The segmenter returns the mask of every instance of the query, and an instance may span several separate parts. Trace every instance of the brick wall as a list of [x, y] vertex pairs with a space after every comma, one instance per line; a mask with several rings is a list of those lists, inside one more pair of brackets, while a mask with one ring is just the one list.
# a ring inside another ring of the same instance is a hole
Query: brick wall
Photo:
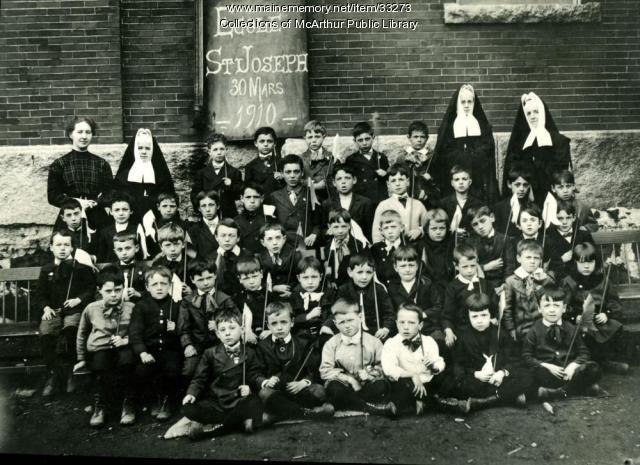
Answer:
[[114, 142], [122, 140], [122, 104], [120, 80], [120, 49], [118, 0], [52, 1], [28, 1], [2, 0], [1, 5], [2, 38], [0, 56], [0, 144], [13, 145], [64, 143], [64, 121], [73, 114], [93, 116], [99, 123], [97, 142]]

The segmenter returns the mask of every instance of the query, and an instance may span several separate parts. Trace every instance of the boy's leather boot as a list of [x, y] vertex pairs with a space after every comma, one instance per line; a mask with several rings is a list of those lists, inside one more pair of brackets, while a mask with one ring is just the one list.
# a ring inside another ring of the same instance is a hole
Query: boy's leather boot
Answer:
[[455, 413], [465, 414], [469, 413], [470, 409], [470, 400], [461, 400], [453, 398], [443, 398], [436, 396], [434, 396], [435, 401], [437, 406], [444, 411]]
[[563, 398], [567, 396], [566, 391], [562, 388], [547, 388], [542, 386], [538, 388], [538, 398], [544, 400], [550, 400]]
[[120, 424], [126, 426], [131, 425], [135, 423], [136, 417], [135, 408], [131, 397], [125, 397], [123, 401], [122, 411], [121, 415]]
[[44, 385], [42, 392], [42, 396], [45, 397], [50, 397], [53, 395], [55, 384], [55, 373], [54, 371], [50, 371]]
[[307, 408], [303, 409], [305, 418], [313, 419], [332, 418], [335, 412], [335, 409], [333, 405], [329, 403], [324, 403], [320, 406], [316, 407], [312, 409]]
[[168, 420], [171, 416], [171, 411], [170, 407], [169, 396], [166, 395], [161, 398], [160, 403], [160, 407], [156, 419], [161, 422]]
[[496, 395], [483, 398], [469, 398], [469, 403], [470, 411], [481, 410], [479, 409], [487, 408], [494, 405], [498, 403], [499, 399]]
[[626, 363], [614, 361], [607, 361], [602, 363], [602, 368], [606, 371], [616, 374], [624, 375], [628, 374], [629, 369], [629, 365]]
[[392, 402], [387, 402], [389, 403], [383, 404], [366, 403], [365, 412], [370, 414], [377, 415], [386, 416], [389, 418], [393, 419], [397, 417], [397, 409], [396, 405]]
[[90, 426], [95, 427], [100, 427], [104, 425], [105, 418], [104, 410], [104, 406], [102, 398], [99, 394], [94, 394], [94, 402], [93, 411], [92, 415], [90, 419]]

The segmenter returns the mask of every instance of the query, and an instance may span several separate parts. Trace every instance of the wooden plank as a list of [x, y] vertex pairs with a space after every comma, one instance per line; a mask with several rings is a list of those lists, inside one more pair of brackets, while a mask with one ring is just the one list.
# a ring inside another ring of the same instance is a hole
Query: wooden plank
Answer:
[[26, 267], [22, 268], [16, 268], [0, 269], [0, 282], [5, 281], [23, 281], [36, 280], [38, 279], [41, 267]]
[[608, 231], [599, 231], [592, 233], [592, 237], [597, 245], [614, 244], [640, 242], [640, 230], [612, 230]]
[[635, 299], [640, 299], [640, 283], [636, 283], [632, 284], [623, 284], [613, 285], [613, 287], [618, 294], [619, 298], [624, 300]]

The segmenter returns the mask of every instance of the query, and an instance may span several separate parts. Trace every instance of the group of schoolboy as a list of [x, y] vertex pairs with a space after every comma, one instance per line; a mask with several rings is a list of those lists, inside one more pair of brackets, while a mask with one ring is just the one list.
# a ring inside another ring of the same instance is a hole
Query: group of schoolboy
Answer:
[[[159, 194], [156, 212], [138, 212], [124, 194], [114, 194], [111, 204], [114, 225], [96, 233], [89, 247], [81, 207], [69, 200], [60, 213], [66, 228], [54, 232], [50, 244], [55, 261], [42, 267], [39, 286], [44, 311], [40, 338], [50, 374], [42, 394], [49, 396], [61, 384], [74, 390], [72, 370], [92, 372], [95, 399], [90, 425], [104, 425], [106, 398], [123, 395], [121, 424], [132, 424], [136, 417], [135, 398], [151, 400], [151, 413], [159, 422], [169, 419], [180, 396], [192, 439], [260, 428], [278, 419], [326, 418], [343, 409], [389, 416], [440, 410], [462, 413], [496, 404], [518, 404], [580, 392], [597, 396], [603, 390], [596, 384], [603, 368], [625, 372], [628, 366], [619, 362], [621, 326], [615, 319], [621, 305], [605, 283], [590, 234], [589, 209], [575, 198], [576, 186], [571, 171], [557, 172], [551, 188], [556, 201], [553, 223], [545, 224], [540, 207], [529, 200], [532, 174], [515, 166], [507, 175], [512, 197], [489, 207], [470, 195], [471, 173], [459, 165], [450, 169], [452, 192], [434, 196], [433, 182], [426, 167], [399, 162], [390, 167], [386, 155], [373, 149], [375, 136], [368, 123], [357, 123], [352, 134], [359, 150], [343, 160], [323, 148], [325, 129], [313, 120], [304, 127], [308, 150], [300, 156], [275, 153], [276, 132], [261, 127], [254, 136], [258, 156], [245, 167], [244, 176], [226, 162], [227, 139], [216, 133], [208, 141], [210, 161], [195, 177], [191, 199], [201, 218], [196, 223], [180, 220], [176, 195]], [[423, 123], [410, 124], [408, 153], [425, 150], [429, 131]], [[83, 249], [98, 262], [114, 262], [97, 273], [77, 258], [76, 249]]]

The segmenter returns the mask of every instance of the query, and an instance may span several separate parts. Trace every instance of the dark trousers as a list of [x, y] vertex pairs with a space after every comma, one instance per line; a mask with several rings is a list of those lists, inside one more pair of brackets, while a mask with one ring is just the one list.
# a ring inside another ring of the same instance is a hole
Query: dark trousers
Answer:
[[252, 394], [240, 400], [234, 407], [227, 409], [223, 409], [215, 399], [208, 398], [189, 404], [183, 406], [183, 414], [190, 420], [205, 424], [223, 424], [223, 432], [227, 433], [240, 429], [244, 420], [248, 419], [252, 419], [255, 426], [260, 426], [262, 422], [263, 406], [259, 398]]
[[389, 394], [389, 383], [385, 380], [377, 380], [363, 385], [361, 390], [357, 392], [349, 385], [344, 384], [339, 381], [330, 381], [326, 386], [327, 399], [339, 410], [356, 410], [361, 411], [366, 409], [366, 403], [377, 403], [387, 401]]
[[326, 393], [324, 388], [318, 384], [312, 384], [295, 395], [286, 391], [284, 387], [280, 390], [269, 388], [264, 388], [260, 390], [259, 395], [264, 404], [266, 411], [275, 415], [280, 418], [300, 418], [304, 416], [304, 408], [312, 408], [321, 405], [326, 398]]
[[144, 364], [139, 361], [135, 369], [135, 383], [139, 392], [145, 393], [151, 391], [160, 396], [176, 396], [183, 386], [180, 377], [182, 369], [182, 362], [183, 354], [175, 350], [155, 350], [151, 349], [147, 351], [155, 358], [155, 363]]
[[40, 340], [43, 359], [46, 366], [49, 371], [53, 370], [58, 367], [69, 367], [73, 365], [76, 360], [76, 352], [75, 348], [78, 326], [68, 326], [59, 330], [57, 334], [46, 334], [41, 336]]
[[115, 348], [94, 352], [87, 353], [87, 365], [93, 374], [93, 388], [94, 394], [102, 399], [108, 398], [110, 393], [118, 392], [125, 398], [130, 398], [133, 393], [133, 381], [134, 355], [130, 348], [126, 347]]
[[548, 370], [541, 366], [534, 368], [532, 373], [533, 379], [533, 385], [536, 389], [540, 387], [557, 388], [564, 387], [568, 394], [573, 394], [578, 393], [589, 387], [598, 381], [601, 376], [601, 370], [597, 363], [590, 361], [579, 366], [574, 374], [573, 378], [569, 381], [557, 378]]
[[616, 331], [609, 339], [603, 342], [597, 342], [589, 333], [584, 337], [584, 341], [589, 349], [592, 360], [598, 363], [601, 363], [609, 361], [625, 360], [625, 350], [628, 345], [625, 340], [624, 334], [621, 327], [620, 330]]
[[389, 382], [389, 396], [400, 412], [415, 411], [416, 400], [421, 400], [430, 403], [435, 395], [451, 389], [445, 387], [449, 381], [444, 372], [434, 377], [428, 382], [423, 384], [427, 393], [423, 398], [419, 399], [414, 395], [414, 385], [411, 378], [400, 378], [396, 381]]
[[470, 397], [477, 398], [484, 398], [492, 396], [497, 396], [503, 401], [508, 403], [513, 401], [521, 394], [530, 394], [533, 381], [531, 374], [526, 370], [518, 369], [514, 369], [510, 371], [509, 376], [504, 378], [502, 384], [497, 387], [489, 383], [480, 381], [473, 376], [473, 374], [461, 377], [459, 381], [455, 397], [463, 399]]

